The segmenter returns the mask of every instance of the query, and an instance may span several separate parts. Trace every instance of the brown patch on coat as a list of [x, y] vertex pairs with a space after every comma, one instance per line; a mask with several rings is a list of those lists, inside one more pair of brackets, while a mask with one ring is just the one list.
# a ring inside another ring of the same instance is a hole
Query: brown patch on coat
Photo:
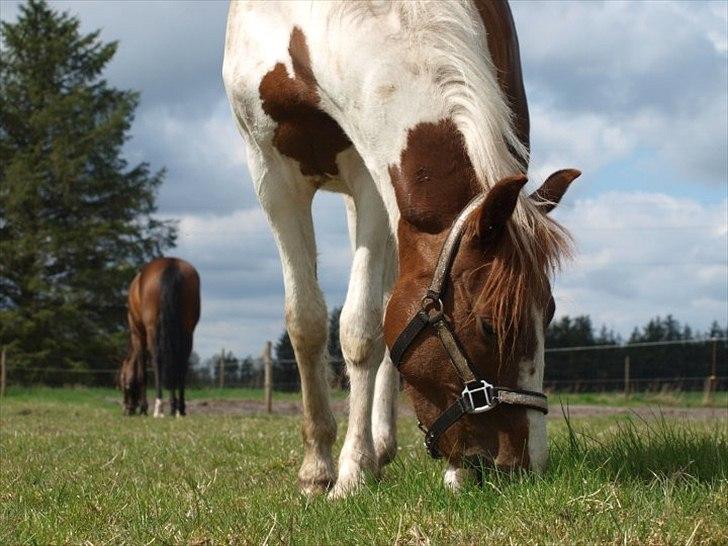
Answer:
[[517, 136], [525, 146], [529, 148], [529, 138], [530, 124], [528, 106], [523, 82], [518, 40], [514, 22], [507, 0], [473, 0], [486, 30], [487, 43], [491, 58], [496, 70], [498, 82], [514, 114], [514, 124]]
[[464, 138], [452, 120], [445, 119], [435, 123], [420, 123], [408, 131], [407, 143], [400, 156], [400, 164], [390, 166], [389, 171], [402, 219], [415, 227], [418, 231], [432, 234], [441, 232], [449, 227], [453, 219], [480, 190], [476, 175], [467, 153]]
[[320, 99], [317, 88], [317, 82], [311, 66], [310, 54], [304, 34], [299, 27], [294, 27], [289, 42], [289, 51], [295, 76], [290, 77], [284, 64], [279, 63], [261, 79], [259, 90], [263, 111], [277, 123], [272, 142], [281, 153], [298, 161], [302, 174], [316, 176], [338, 174], [337, 155], [352, 144], [336, 121], [319, 108]]

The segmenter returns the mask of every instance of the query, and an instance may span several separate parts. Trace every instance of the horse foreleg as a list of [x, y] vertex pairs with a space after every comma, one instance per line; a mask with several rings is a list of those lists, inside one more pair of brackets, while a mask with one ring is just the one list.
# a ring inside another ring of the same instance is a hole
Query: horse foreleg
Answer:
[[295, 354], [301, 380], [303, 407], [303, 421], [302, 432], [305, 452], [303, 462], [298, 475], [302, 491], [307, 494], [327, 489], [335, 480], [331, 448], [336, 436], [336, 423], [330, 408], [327, 375], [326, 343], [327, 339], [327, 309], [316, 276], [316, 249], [311, 210], [314, 186], [298, 173], [298, 165], [291, 161], [274, 156], [264, 167], [257, 167], [254, 158], [248, 162], [253, 173], [260, 202], [266, 212], [278, 245], [284, 277], [286, 325]]
[[339, 473], [336, 485], [330, 494], [332, 498], [344, 496], [362, 484], [367, 474], [379, 475], [379, 465], [372, 430], [372, 408], [376, 374], [385, 352], [382, 330], [384, 292], [389, 289], [385, 284], [389, 277], [386, 273], [389, 234], [387, 215], [368, 172], [361, 163], [358, 154], [346, 152], [341, 157], [340, 163], [343, 176], [352, 193], [352, 198], [347, 200], [347, 209], [354, 254], [346, 300], [340, 318], [340, 341], [350, 380], [349, 420], [346, 437], [339, 459]]
[[372, 419], [373, 432], [375, 452], [380, 469], [394, 459], [397, 451], [397, 430], [396, 426], [397, 408], [397, 398], [399, 391], [399, 373], [392, 363], [387, 352], [379, 367], [376, 378]]
[[[397, 404], [400, 378], [399, 372], [394, 366], [387, 351], [378, 369], [376, 378], [372, 419], [374, 443], [377, 460], [380, 469], [394, 459], [397, 451]], [[385, 272], [383, 306], [385, 310], [389, 299], [391, 287], [393, 286], [397, 270], [396, 248], [392, 239], [388, 239], [385, 261]]]

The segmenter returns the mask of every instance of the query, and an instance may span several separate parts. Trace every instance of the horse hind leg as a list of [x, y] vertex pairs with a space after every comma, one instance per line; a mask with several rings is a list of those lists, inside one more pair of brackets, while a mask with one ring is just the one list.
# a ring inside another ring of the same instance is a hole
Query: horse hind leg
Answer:
[[162, 368], [162, 364], [161, 359], [154, 347], [150, 352], [152, 361], [154, 365], [155, 387], [156, 396], [155, 400], [153, 416], [155, 418], [160, 418], [164, 417], [163, 385]]
[[185, 390], [186, 379], [189, 363], [189, 358], [192, 348], [192, 334], [184, 333], [184, 342], [183, 357], [180, 363], [181, 367], [177, 379], [178, 396], [177, 400], [175, 417], [182, 417], [186, 415]]
[[177, 410], [178, 410], [177, 416], [180, 417], [186, 416], [185, 390], [185, 382], [184, 377], [179, 387], [179, 394]]
[[177, 390], [174, 386], [170, 390], [170, 415], [174, 417], [178, 417], [178, 399], [176, 394]]
[[139, 358], [140, 395], [140, 415], [148, 415], [147, 381], [147, 369], [148, 355], [147, 351], [143, 351]]

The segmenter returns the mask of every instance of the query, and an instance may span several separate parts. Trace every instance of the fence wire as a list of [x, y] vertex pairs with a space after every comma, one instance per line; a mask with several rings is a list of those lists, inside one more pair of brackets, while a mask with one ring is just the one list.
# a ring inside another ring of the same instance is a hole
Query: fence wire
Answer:
[[[728, 390], [728, 337], [700, 340], [682, 340], [674, 341], [545, 349], [546, 364], [544, 376], [544, 389], [551, 392], [650, 391], [695, 391], [704, 389], [709, 382], [713, 390]], [[116, 368], [91, 369], [13, 365], [12, 355], [8, 355], [6, 369], [6, 386], [62, 385], [115, 386], [118, 372]], [[263, 358], [241, 360], [235, 359], [211, 366], [191, 366], [188, 373], [187, 384], [188, 388], [239, 388], [260, 389], [264, 387]], [[300, 391], [300, 380], [295, 359], [273, 359], [273, 388], [280, 391]], [[344, 361], [330, 358], [330, 384], [332, 389], [348, 389], [348, 384]], [[148, 370], [150, 386], [154, 384], [152, 370]]]

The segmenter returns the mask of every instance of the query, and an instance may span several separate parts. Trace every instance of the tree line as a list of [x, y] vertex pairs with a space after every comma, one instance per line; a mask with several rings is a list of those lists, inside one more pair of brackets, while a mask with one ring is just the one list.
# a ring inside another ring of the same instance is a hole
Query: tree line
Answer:
[[[625, 357], [630, 356], [631, 378], [638, 388], [648, 388], [669, 379], [682, 388], [701, 388], [703, 379], [709, 374], [713, 356], [713, 339], [723, 339], [715, 344], [717, 376], [728, 376], [728, 345], [725, 340], [728, 336], [728, 327], [721, 327], [716, 320], [706, 332], [700, 332], [670, 316], [652, 318], [643, 327], [636, 327], [626, 340], [605, 325], [597, 330], [588, 314], [574, 317], [565, 316], [555, 321], [548, 327], [545, 340], [547, 349], [545, 376], [545, 385], [555, 388], [563, 388], [565, 384], [585, 389], [619, 389], [623, 387]], [[219, 384], [221, 369], [228, 383], [262, 385], [260, 362], [251, 356], [239, 358], [224, 350], [194, 367], [197, 380], [203, 384]], [[273, 380], [276, 390], [295, 391], [301, 389], [295, 355], [288, 333], [284, 329], [274, 346]], [[331, 385], [340, 388], [348, 388], [347, 374], [339, 341], [339, 323], [341, 308], [337, 307], [330, 313], [328, 345]], [[707, 342], [703, 344], [691, 343], [643, 347], [642, 343], [681, 342], [693, 342], [702, 340]], [[569, 348], [577, 350], [562, 352], [548, 350]]]
[[[612, 331], [603, 327], [596, 333], [588, 316], [564, 317], [552, 324], [547, 331], [546, 347], [551, 349], [583, 347], [583, 350], [546, 352], [545, 386], [557, 389], [566, 386], [588, 390], [608, 390], [625, 388], [625, 369], [628, 365], [629, 380], [636, 389], [652, 389], [667, 385], [684, 390], [701, 390], [705, 378], [712, 374], [714, 362], [716, 375], [721, 379], [717, 387], [726, 389], [728, 372], [728, 327], [723, 327], [715, 320], [707, 331], [701, 332], [681, 322], [671, 315], [650, 319], [643, 327], [635, 327], [626, 341]], [[614, 346], [613, 350], [588, 350], [596, 346]], [[667, 343], [663, 345], [642, 345], [640, 344]]]

